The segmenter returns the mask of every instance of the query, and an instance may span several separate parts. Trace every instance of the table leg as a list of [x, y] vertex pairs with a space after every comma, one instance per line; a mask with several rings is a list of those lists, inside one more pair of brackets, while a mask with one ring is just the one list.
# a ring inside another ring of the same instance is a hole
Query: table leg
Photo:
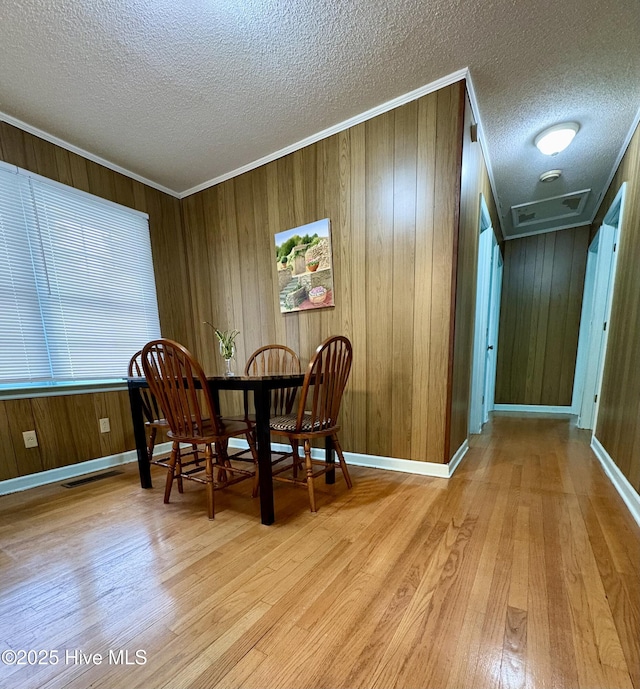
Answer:
[[209, 386], [211, 396], [215, 412], [217, 416], [221, 416], [220, 408], [219, 393], [218, 389], [214, 387]]
[[326, 436], [325, 441], [325, 461], [328, 467], [328, 470], [325, 475], [325, 480], [326, 484], [335, 484], [335, 458], [333, 442], [331, 436]]
[[275, 521], [274, 512], [273, 487], [269, 423], [270, 415], [270, 395], [269, 390], [261, 388], [254, 391], [254, 401], [256, 416], [256, 433], [258, 458], [261, 518], [262, 524], [269, 525]]
[[129, 386], [129, 396], [134, 435], [138, 460], [138, 466], [141, 485], [142, 488], [152, 488], [150, 466], [148, 458], [147, 446], [140, 389], [141, 388]]

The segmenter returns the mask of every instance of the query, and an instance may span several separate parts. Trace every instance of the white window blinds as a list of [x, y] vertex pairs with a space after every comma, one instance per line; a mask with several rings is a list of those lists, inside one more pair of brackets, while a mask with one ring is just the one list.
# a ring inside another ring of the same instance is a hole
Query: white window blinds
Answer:
[[129, 358], [149, 340], [160, 336], [158, 312], [147, 217], [142, 214], [65, 186], [0, 168], [0, 383], [39, 381], [61, 381], [118, 378], [126, 375]]

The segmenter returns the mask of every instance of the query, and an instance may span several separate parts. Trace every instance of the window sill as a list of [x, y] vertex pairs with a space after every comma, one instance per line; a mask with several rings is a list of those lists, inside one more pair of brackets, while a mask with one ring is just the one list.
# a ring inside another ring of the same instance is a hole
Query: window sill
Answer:
[[127, 383], [125, 379], [108, 379], [102, 380], [59, 382], [46, 382], [19, 384], [0, 384], [0, 400], [9, 400], [69, 395], [127, 390]]

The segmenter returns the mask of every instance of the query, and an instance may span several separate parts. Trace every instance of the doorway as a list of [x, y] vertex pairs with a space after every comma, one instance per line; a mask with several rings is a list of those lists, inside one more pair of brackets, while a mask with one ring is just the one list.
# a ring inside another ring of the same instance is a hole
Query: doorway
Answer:
[[626, 182], [621, 187], [605, 217], [589, 248], [587, 263], [576, 366], [576, 372], [572, 407], [578, 416], [577, 427], [588, 429], [595, 429], [600, 391], [604, 367], [611, 309], [626, 188]]
[[489, 316], [487, 333], [485, 377], [483, 403], [482, 424], [487, 423], [489, 416], [489, 412], [493, 410], [495, 405], [495, 392], [497, 369], [497, 353], [502, 285], [503, 265], [504, 264], [500, 248], [497, 244], [493, 231], [490, 232], [493, 238], [493, 249], [491, 273], [491, 282], [489, 294]]
[[489, 213], [483, 195], [480, 200], [479, 240], [476, 294], [476, 304], [469, 426], [470, 434], [481, 434], [483, 424], [488, 420], [488, 414], [494, 407], [497, 349], [497, 342], [502, 276], [502, 258], [493, 230]]

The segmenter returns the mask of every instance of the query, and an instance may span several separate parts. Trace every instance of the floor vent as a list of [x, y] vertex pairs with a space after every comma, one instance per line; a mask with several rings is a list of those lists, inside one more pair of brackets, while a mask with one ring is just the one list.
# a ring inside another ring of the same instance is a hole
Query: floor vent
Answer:
[[75, 487], [100, 480], [114, 476], [125, 473], [123, 471], [115, 470], [111, 470], [102, 473], [61, 484], [64, 488], [71, 488]]

